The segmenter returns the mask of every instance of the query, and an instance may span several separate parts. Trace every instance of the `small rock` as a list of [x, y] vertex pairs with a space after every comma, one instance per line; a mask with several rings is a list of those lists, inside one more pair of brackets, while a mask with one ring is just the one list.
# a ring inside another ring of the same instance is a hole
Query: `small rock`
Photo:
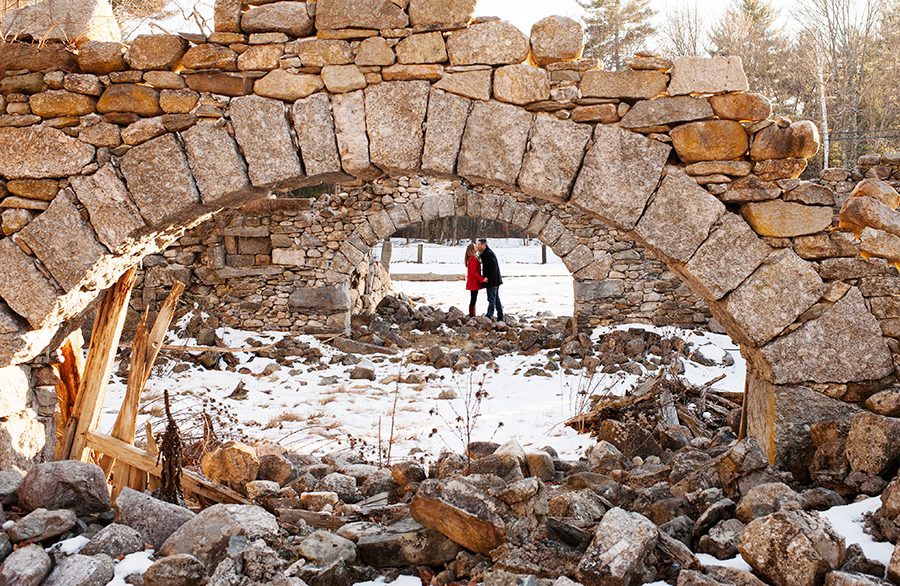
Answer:
[[93, 536], [88, 544], [81, 550], [80, 554], [87, 555], [105, 554], [114, 559], [143, 550], [144, 546], [144, 540], [142, 536], [137, 530], [121, 524], [113, 523], [102, 529]]
[[77, 515], [86, 515], [109, 511], [111, 507], [105, 476], [100, 468], [92, 464], [70, 460], [39, 464], [30, 469], [27, 473], [17, 491], [19, 504], [28, 510], [41, 508], [50, 509], [69, 509]]
[[49, 556], [40, 545], [33, 544], [14, 550], [6, 559], [0, 567], [0, 583], [11, 586], [39, 586], [50, 572], [52, 564]]
[[205, 582], [207, 578], [207, 572], [202, 562], [189, 554], [175, 554], [160, 559], [150, 566], [144, 574], [144, 586], [194, 586]]
[[357, 556], [356, 545], [351, 541], [327, 531], [316, 530], [300, 543], [298, 551], [303, 557], [317, 564], [328, 564], [339, 559], [348, 563], [353, 563]]

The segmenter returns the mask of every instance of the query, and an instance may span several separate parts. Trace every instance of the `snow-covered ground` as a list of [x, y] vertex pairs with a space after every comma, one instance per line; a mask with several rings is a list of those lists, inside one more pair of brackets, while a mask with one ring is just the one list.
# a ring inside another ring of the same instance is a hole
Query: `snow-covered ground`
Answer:
[[[583, 408], [582, 391], [622, 393], [639, 378], [629, 374], [587, 376], [583, 371], [559, 371], [550, 377], [523, 375], [531, 367], [547, 364], [547, 351], [531, 356], [513, 354], [499, 357], [492, 368], [482, 364], [469, 375], [429, 366], [399, 364], [386, 357], [370, 357], [377, 373], [375, 382], [349, 380], [350, 367], [328, 363], [338, 351], [308, 335], [298, 338], [323, 352], [322, 364], [279, 366], [274, 360], [247, 353], [236, 355], [241, 364], [233, 370], [211, 370], [169, 362], [157, 368], [148, 384], [138, 429], [143, 429], [144, 421], [160, 415], [162, 390], [168, 389], [179, 409], [189, 409], [199, 415], [201, 403], [226, 407], [237, 419], [237, 425], [255, 438], [278, 443], [297, 451], [322, 454], [347, 449], [351, 443], [372, 458], [393, 439], [392, 458], [435, 457], [444, 449], [462, 451], [467, 439], [502, 441], [516, 437], [525, 447], [553, 446], [563, 457], [579, 457], [591, 440], [563, 424]], [[571, 277], [557, 257], [549, 256], [547, 265], [540, 265], [540, 246], [517, 243], [493, 242], [508, 278], [501, 293], [509, 312], [525, 317], [552, 311], [562, 304], [571, 309]], [[715, 385], [715, 389], [742, 391], [745, 367], [736, 345], [726, 336], [668, 328], [652, 328], [664, 335], [677, 335], [701, 348], [703, 354], [718, 361], [727, 351], [735, 359], [732, 367], [707, 367], [689, 361], [686, 365], [686, 377], [701, 385], [723, 373], [727, 377]], [[406, 294], [424, 297], [429, 304], [447, 307], [467, 303], [461, 281], [436, 283], [404, 282], [399, 285]], [[448, 272], [461, 268], [462, 247], [427, 247], [425, 272]], [[217, 333], [228, 347], [245, 347], [251, 339], [267, 344], [283, 339], [284, 333], [258, 333], [222, 328]], [[101, 423], [102, 431], [111, 428], [125, 392], [125, 380], [116, 376], [108, 394]], [[413, 385], [396, 383], [414, 372], [430, 379], [427, 383]], [[478, 406], [465, 400], [481, 387], [489, 394]], [[477, 406], [479, 414], [472, 426], [457, 425], [458, 416], [472, 415]], [[397, 266], [414, 250], [413, 246], [395, 248]], [[170, 334], [169, 344], [193, 345], [195, 341]], [[555, 276], [524, 277], [537, 269], [547, 271], [554, 266]], [[240, 383], [244, 385], [245, 399], [229, 398]], [[597, 328], [595, 337], [615, 328]], [[487, 301], [480, 300], [479, 311]]]

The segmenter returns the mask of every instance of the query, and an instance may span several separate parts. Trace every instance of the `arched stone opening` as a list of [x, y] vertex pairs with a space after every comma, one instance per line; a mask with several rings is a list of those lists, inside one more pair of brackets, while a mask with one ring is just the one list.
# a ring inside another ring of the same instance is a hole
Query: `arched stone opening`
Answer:
[[[770, 120], [766, 99], [749, 93], [738, 58], [680, 59], [673, 64], [636, 64], [636, 70], [604, 73], [584, 62], [550, 63], [544, 69], [521, 64], [529, 52], [527, 40], [502, 25], [486, 22], [448, 33], [449, 44], [475, 51], [474, 59], [501, 66], [447, 71], [442, 65], [388, 66], [324, 92], [321, 76], [273, 67], [259, 79], [229, 73], [230, 64], [192, 62], [182, 39], [147, 37], [99, 86], [99, 101], [70, 90], [40, 88], [29, 100], [37, 114], [0, 130], [0, 174], [18, 189], [52, 191], [28, 225], [0, 242], [0, 366], [19, 365], [32, 360], [122, 272], [148, 254], [165, 248], [187, 227], [224, 206], [263, 197], [270, 191], [323, 182], [370, 181], [384, 175], [449, 177], [521, 192], [544, 201], [578, 207], [650, 250], [700, 296], [747, 356], [751, 374], [749, 428], [775, 460], [805, 457], [796, 445], [808, 445], [807, 423], [857, 409], [831, 397], [849, 400], [896, 382], [891, 351], [858, 281], [872, 275], [892, 282], [897, 276], [873, 264], [848, 266], [840, 238], [827, 231], [834, 218], [834, 198], [799, 186], [796, 179], [818, 146], [812, 125]], [[483, 45], [464, 45], [476, 32], [494, 40], [518, 35], [522, 56], [479, 55]], [[58, 70], [96, 76], [86, 50], [59, 62]], [[345, 241], [334, 254], [331, 267], [352, 268], [353, 244]], [[586, 254], [574, 257], [567, 255], [577, 272], [597, 262]], [[804, 258], [805, 239], [818, 239], [825, 249]], [[150, 49], [175, 56], [150, 65], [138, 58], [154, 54]], [[577, 82], [551, 86], [552, 73], [561, 71]], [[53, 127], [64, 112], [70, 115], [73, 126]], [[460, 65], [460, 52], [451, 51], [448, 68]], [[384, 227], [397, 228], [388, 209]], [[61, 74], [40, 82], [52, 87]]]

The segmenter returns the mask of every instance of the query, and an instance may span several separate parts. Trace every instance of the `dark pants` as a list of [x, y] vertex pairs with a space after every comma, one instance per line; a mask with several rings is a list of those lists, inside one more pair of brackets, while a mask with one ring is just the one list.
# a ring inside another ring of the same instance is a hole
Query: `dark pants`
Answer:
[[496, 308], [497, 318], [501, 321], [504, 316], [502, 304], [499, 298], [499, 287], [487, 287], [486, 289], [488, 302], [487, 317], [492, 318]]
[[478, 294], [478, 290], [472, 290], [470, 293], [469, 316], [475, 316], [475, 310]]

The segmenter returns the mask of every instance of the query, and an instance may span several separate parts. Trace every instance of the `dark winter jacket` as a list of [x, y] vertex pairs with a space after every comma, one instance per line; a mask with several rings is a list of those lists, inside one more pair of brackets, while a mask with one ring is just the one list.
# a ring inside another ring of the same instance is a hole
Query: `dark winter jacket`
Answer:
[[498, 287], [503, 283], [498, 262], [494, 252], [488, 246], [480, 255], [482, 266], [482, 275], [488, 280], [484, 287]]

